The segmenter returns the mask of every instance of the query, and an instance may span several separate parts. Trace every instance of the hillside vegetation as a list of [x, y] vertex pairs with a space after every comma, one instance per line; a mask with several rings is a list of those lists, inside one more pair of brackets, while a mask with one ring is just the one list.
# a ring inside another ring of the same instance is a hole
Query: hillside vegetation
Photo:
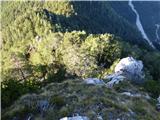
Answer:
[[[14, 102], [23, 95], [27, 93], [40, 93], [42, 88], [48, 84], [52, 83], [54, 91], [47, 91], [54, 93], [61, 94], [57, 101], [57, 110], [53, 114], [58, 114], [56, 119], [69, 115], [68, 109], [74, 110], [71, 108], [66, 108], [61, 104], [71, 104], [69, 103], [64, 103], [68, 93], [65, 89], [65, 84], [67, 84], [68, 79], [72, 79], [70, 84], [72, 85], [72, 80], [79, 78], [78, 83], [72, 86], [66, 86], [67, 91], [73, 88], [72, 92], [77, 91], [79, 89], [84, 93], [86, 98], [84, 100], [91, 96], [91, 101], [85, 101], [90, 104], [95, 100], [94, 96], [90, 95], [90, 90], [85, 90], [81, 84], [78, 84], [82, 78], [94, 77], [101, 78], [105, 75], [113, 72], [113, 67], [122, 57], [133, 56], [134, 58], [142, 60], [144, 64], [145, 78], [147, 81], [142, 87], [144, 92], [147, 92], [154, 98], [158, 97], [160, 93], [160, 52], [151, 50], [141, 37], [139, 31], [130, 24], [124, 19], [117, 14], [107, 2], [73, 2], [68, 1], [60, 2], [39, 2], [29, 1], [24, 2], [19, 1], [5, 2], [3, 0], [1, 7], [2, 8], [1, 17], [2, 24], [1, 29], [3, 44], [1, 49], [2, 59], [2, 71], [1, 69], [2, 81], [1, 87], [2, 93], [2, 106], [4, 114], [3, 113], [5, 119], [9, 119], [15, 115], [14, 111], [15, 107]], [[118, 96], [120, 95], [114, 91], [91, 86], [91, 88], [85, 88], [90, 89], [98, 95], [98, 90], [105, 90], [103, 94], [106, 95], [100, 99], [104, 100], [104, 104], [108, 104], [104, 99], [108, 96], [110, 92], [114, 92], [112, 95], [116, 94]], [[150, 113], [146, 109], [145, 105], [149, 106], [153, 112], [158, 116], [152, 105], [144, 100], [139, 100], [144, 103], [141, 110], [144, 114], [147, 111], [147, 115], [142, 119], [155, 117]], [[123, 113], [127, 115], [126, 111], [131, 107], [134, 107], [134, 103], [130, 106], [128, 103], [127, 108], [118, 108], [122, 104], [112, 104], [112, 98], [108, 99], [111, 104], [111, 111], [113, 106], [118, 107], [117, 111], [123, 109]], [[25, 107], [15, 103], [15, 104], [20, 106], [15, 111], [21, 111], [21, 106], [25, 113]], [[80, 99], [79, 92], [75, 97], [75, 99]], [[79, 106], [75, 101], [75, 107]], [[24, 117], [22, 112], [21, 120]], [[137, 110], [140, 108], [135, 108], [135, 112]], [[139, 115], [140, 119], [143, 115]], [[82, 101], [80, 100], [80, 107]], [[124, 99], [121, 95], [120, 98]], [[46, 96], [47, 99], [50, 96]], [[47, 113], [51, 115], [53, 113]]]

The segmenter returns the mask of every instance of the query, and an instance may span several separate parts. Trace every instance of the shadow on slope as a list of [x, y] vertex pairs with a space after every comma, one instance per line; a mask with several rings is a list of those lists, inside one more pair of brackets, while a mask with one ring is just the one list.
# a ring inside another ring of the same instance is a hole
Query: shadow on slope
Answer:
[[73, 5], [75, 11], [75, 15], [70, 16], [68, 17], [61, 15], [57, 15], [53, 13], [52, 13], [46, 9], [43, 10], [43, 11], [47, 16], [50, 21], [55, 25], [56, 24], [57, 31], [65, 32], [66, 31], [70, 31], [68, 32], [75, 30], [79, 31], [85, 30], [87, 33], [92, 34], [98, 34], [109, 33], [114, 34], [123, 38], [123, 39], [132, 43], [142, 45], [147, 44], [143, 38], [141, 36], [140, 32], [125, 19], [117, 14], [110, 6], [107, 2], [71, 2]]

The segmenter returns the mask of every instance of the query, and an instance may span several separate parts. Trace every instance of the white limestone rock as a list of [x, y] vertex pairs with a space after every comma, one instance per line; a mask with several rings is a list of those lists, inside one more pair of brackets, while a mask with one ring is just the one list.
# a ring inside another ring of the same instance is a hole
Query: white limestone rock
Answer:
[[143, 71], [143, 65], [142, 61], [134, 59], [133, 57], [128, 57], [121, 59], [119, 63], [116, 65], [115, 69], [115, 73], [119, 73], [124, 76], [130, 80], [134, 81], [136, 83], [143, 83], [144, 81], [143, 82], [144, 77], [143, 73], [142, 69]]
[[88, 79], [84, 79], [84, 82], [87, 84], [100, 85], [104, 85], [106, 83], [104, 81], [97, 78], [86, 78]]
[[124, 92], [120, 94], [132, 97], [142, 97], [142, 95], [138, 93], [134, 94], [129, 92]]
[[118, 83], [124, 80], [127, 79], [131, 80], [136, 83], [143, 83], [144, 81], [143, 77], [144, 79], [144, 77], [142, 69], [143, 71], [143, 65], [142, 61], [138, 60], [136, 60], [132, 57], [128, 57], [121, 59], [119, 63], [116, 66], [114, 72], [116, 72], [110, 75], [108, 75], [105, 77], [103, 78], [106, 79], [111, 80], [106, 84], [109, 88], [113, 87], [114, 84], [120, 84]]
[[129, 92], [124, 92], [120, 94], [124, 95], [129, 96], [134, 96]]
[[148, 100], [152, 99], [151, 98], [148, 94], [144, 94], [136, 93], [127, 92], [123, 92], [120, 94], [125, 95], [131, 97], [142, 97]]
[[105, 79], [111, 80], [110, 81], [106, 83], [106, 86], [110, 88], [112, 88], [114, 84], [120, 84], [118, 83], [122, 81], [126, 78], [119, 73], [114, 73], [116, 74], [112, 74], [105, 77]]
[[73, 117], [66, 117], [59, 119], [62, 120], [89, 120], [89, 118], [85, 116], [75, 116]]
[[120, 72], [125, 72], [125, 71], [130, 73], [133, 74], [141, 74], [142, 73], [143, 65], [142, 61], [138, 60], [136, 60], [132, 57], [128, 57], [121, 59], [119, 63], [116, 65], [115, 69], [115, 73]]

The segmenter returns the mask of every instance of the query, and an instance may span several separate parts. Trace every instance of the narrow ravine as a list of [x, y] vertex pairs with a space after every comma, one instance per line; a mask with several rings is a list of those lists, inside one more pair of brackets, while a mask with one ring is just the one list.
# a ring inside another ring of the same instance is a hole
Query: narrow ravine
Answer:
[[140, 20], [140, 17], [137, 11], [134, 7], [133, 2], [132, 4], [132, 0], [129, 0], [128, 4], [131, 8], [132, 10], [136, 15], [136, 23], [137, 27], [141, 33], [144, 39], [146, 39], [149, 44], [152, 48], [156, 48], [154, 46], [147, 36], [147, 35], [144, 30]]

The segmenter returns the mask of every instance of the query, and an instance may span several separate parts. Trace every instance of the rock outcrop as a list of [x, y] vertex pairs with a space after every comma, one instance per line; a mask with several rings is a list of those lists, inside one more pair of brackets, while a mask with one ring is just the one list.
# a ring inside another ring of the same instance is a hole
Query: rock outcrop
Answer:
[[127, 57], [122, 59], [121, 59], [119, 63], [116, 65], [115, 69], [115, 73], [120, 73], [124, 76], [125, 76], [129, 79], [134, 80], [134, 82], [139, 83], [143, 82], [142, 78], [143, 79], [144, 77], [142, 69], [143, 71], [143, 65], [142, 61], [134, 59], [133, 57]]
[[[2, 111], [2, 120], [51, 120], [49, 119], [58, 120], [119, 120], [117, 119], [126, 120], [134, 120], [137, 118], [141, 118], [145, 120], [147, 118], [155, 120], [160, 120], [159, 112], [154, 109], [155, 105], [151, 104], [145, 96], [145, 92], [141, 92], [138, 86], [133, 86], [130, 82], [126, 81], [124, 86], [118, 85], [116, 86], [123, 89], [118, 89], [113, 87], [113, 89], [109, 89], [103, 85], [102, 86], [96, 85], [92, 85], [84, 84], [84, 80], [83, 82], [82, 79], [68, 79], [61, 83], [51, 83], [41, 89], [38, 93], [32, 94], [28, 94], [22, 97], [18, 100], [10, 107], [6, 111]], [[143, 110], [143, 112], [139, 112], [139, 110]], [[132, 97], [139, 97], [137, 99]], [[145, 117], [144, 115], [145, 112]]]
[[119, 82], [123, 81], [125, 77], [123, 76], [119, 73], [114, 73], [116, 74], [112, 74], [105, 77], [105, 78], [110, 80], [106, 85], [107, 87], [112, 88], [114, 84], [119, 84]]
[[111, 81], [107, 83], [108, 88], [109, 87], [111, 87], [115, 84], [118, 84], [119, 82], [124, 80], [125, 79], [131, 80], [132, 82], [137, 83], [143, 83], [144, 81], [143, 69], [143, 65], [142, 61], [134, 59], [133, 57], [128, 57], [121, 59], [119, 63], [116, 66], [113, 74], [109, 75], [106, 76], [105, 79], [109, 79]]

